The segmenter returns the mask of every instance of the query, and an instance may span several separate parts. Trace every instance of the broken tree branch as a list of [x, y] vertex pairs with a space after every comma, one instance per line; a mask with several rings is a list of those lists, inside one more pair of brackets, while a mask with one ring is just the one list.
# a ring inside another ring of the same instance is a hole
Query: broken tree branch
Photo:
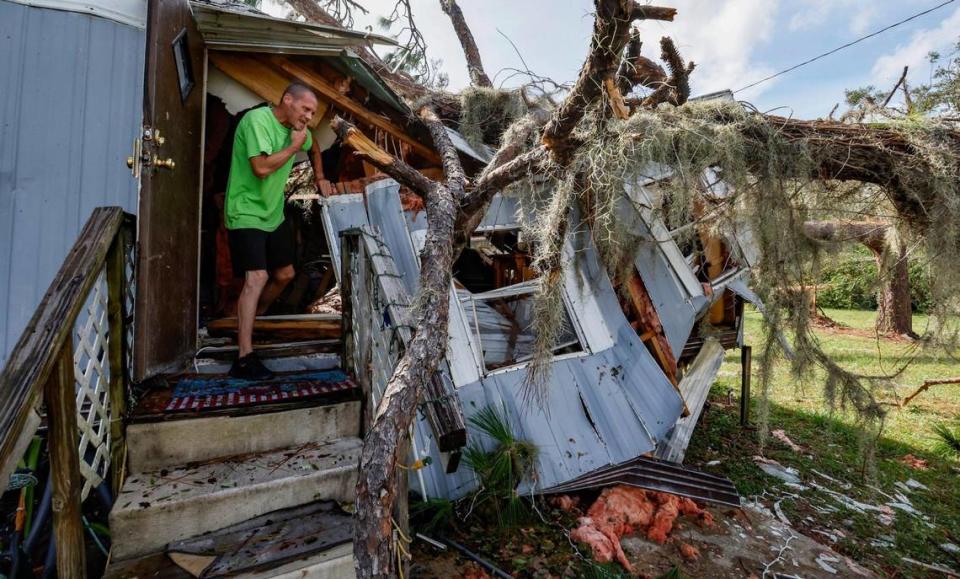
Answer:
[[596, 14], [590, 51], [575, 84], [544, 129], [541, 140], [555, 159], [562, 162], [573, 147], [569, 140], [570, 134], [592, 104], [598, 100], [602, 93], [603, 79], [615, 73], [630, 35], [629, 22], [639, 19], [648, 19], [672, 21], [677, 9], [645, 5], [629, 0], [594, 0]]
[[459, 6], [455, 0], [440, 0], [441, 7], [451, 21], [465, 55], [468, 71], [473, 85], [479, 87], [493, 87], [492, 83], [484, 69], [477, 44]]
[[907, 406], [912, 400], [931, 386], [937, 385], [954, 384], [960, 384], [960, 377], [953, 377], [951, 378], [925, 380], [919, 388], [903, 400], [899, 405], [901, 408]]
[[909, 66], [904, 66], [902, 74], [897, 82], [882, 103], [880, 108], [885, 108], [889, 103], [901, 85], [905, 83], [908, 71]]
[[418, 171], [383, 150], [353, 125], [339, 116], [335, 116], [330, 122], [330, 126], [342, 141], [369, 162], [401, 184], [407, 187], [419, 195], [426, 196], [437, 184]]
[[641, 102], [643, 107], [653, 108], [664, 102], [677, 106], [686, 102], [690, 95], [689, 76], [695, 66], [693, 62], [685, 64], [676, 47], [670, 37], [662, 37], [661, 42], [662, 58], [667, 64], [670, 71], [670, 77], [656, 87], [655, 91]]

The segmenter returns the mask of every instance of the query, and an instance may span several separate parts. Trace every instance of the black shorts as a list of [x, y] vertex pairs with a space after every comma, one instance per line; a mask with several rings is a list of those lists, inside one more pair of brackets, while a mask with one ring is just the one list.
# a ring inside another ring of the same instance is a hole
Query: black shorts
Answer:
[[275, 230], [271, 232], [250, 228], [228, 230], [228, 234], [233, 271], [236, 277], [244, 277], [246, 271], [263, 270], [270, 271], [293, 264], [296, 252], [292, 229], [285, 219]]

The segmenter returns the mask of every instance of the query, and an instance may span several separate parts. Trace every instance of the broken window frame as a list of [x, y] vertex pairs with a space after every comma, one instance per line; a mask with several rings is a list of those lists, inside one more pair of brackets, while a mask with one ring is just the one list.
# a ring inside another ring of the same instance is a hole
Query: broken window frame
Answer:
[[[538, 289], [538, 280], [530, 280], [486, 292], [461, 296], [457, 294], [456, 302], [465, 320], [471, 345], [482, 377], [526, 368], [532, 361], [532, 355], [527, 355], [517, 359], [510, 363], [490, 369], [485, 360], [483, 345], [476, 310], [475, 302], [503, 298], [535, 295]], [[552, 361], [591, 355], [589, 343], [583, 333], [579, 320], [575, 315], [569, 299], [564, 290], [561, 295], [571, 332], [575, 335], [576, 341], [559, 344], [554, 347], [554, 351], [571, 346], [578, 346], [579, 350], [553, 355]]]

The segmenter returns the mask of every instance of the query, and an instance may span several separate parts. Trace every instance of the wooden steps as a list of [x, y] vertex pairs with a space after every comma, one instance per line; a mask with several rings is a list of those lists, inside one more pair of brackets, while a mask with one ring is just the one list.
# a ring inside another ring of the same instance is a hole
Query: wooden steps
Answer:
[[[166, 551], [171, 544], [230, 528], [271, 524], [277, 512], [325, 501], [348, 503], [354, 499], [360, 453], [361, 407], [358, 390], [354, 389], [297, 404], [265, 404], [251, 407], [216, 409], [208, 412], [164, 413], [156, 408], [137, 415], [127, 428], [127, 468], [129, 472], [109, 516], [113, 540], [108, 577], [168, 577], [172, 579], [191, 576], [172, 561]], [[274, 568], [233, 575], [240, 577], [342, 577], [353, 575], [352, 544], [333, 544], [330, 548], [305, 550], [303, 557], [279, 561]]]
[[111, 534], [114, 539], [112, 557], [118, 560], [144, 555], [164, 549], [168, 543], [200, 535], [273, 511], [323, 499], [349, 502], [353, 500], [362, 441], [357, 438], [346, 438], [330, 442], [312, 444], [170, 469], [163, 469], [136, 474], [127, 479], [110, 515]]

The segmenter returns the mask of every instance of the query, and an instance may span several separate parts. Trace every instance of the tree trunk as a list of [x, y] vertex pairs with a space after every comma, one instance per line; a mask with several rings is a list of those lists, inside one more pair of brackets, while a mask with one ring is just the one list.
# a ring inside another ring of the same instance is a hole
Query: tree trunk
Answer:
[[912, 309], [906, 250], [900, 242], [896, 244], [896, 255], [890, 255], [892, 249], [885, 238], [890, 225], [886, 223], [842, 221], [811, 221], [804, 223], [804, 231], [807, 237], [815, 240], [833, 242], [858, 241], [871, 250], [877, 263], [880, 283], [878, 291], [878, 308], [875, 328], [879, 333], [905, 335], [913, 336], [912, 325]]
[[[881, 333], [914, 336], [912, 328], [912, 307], [910, 287], [908, 262], [905, 248], [899, 244], [896, 256], [875, 254], [881, 279], [881, 285], [878, 291], [878, 307], [876, 323], [876, 330]], [[887, 248], [889, 252], [894, 248]]]

